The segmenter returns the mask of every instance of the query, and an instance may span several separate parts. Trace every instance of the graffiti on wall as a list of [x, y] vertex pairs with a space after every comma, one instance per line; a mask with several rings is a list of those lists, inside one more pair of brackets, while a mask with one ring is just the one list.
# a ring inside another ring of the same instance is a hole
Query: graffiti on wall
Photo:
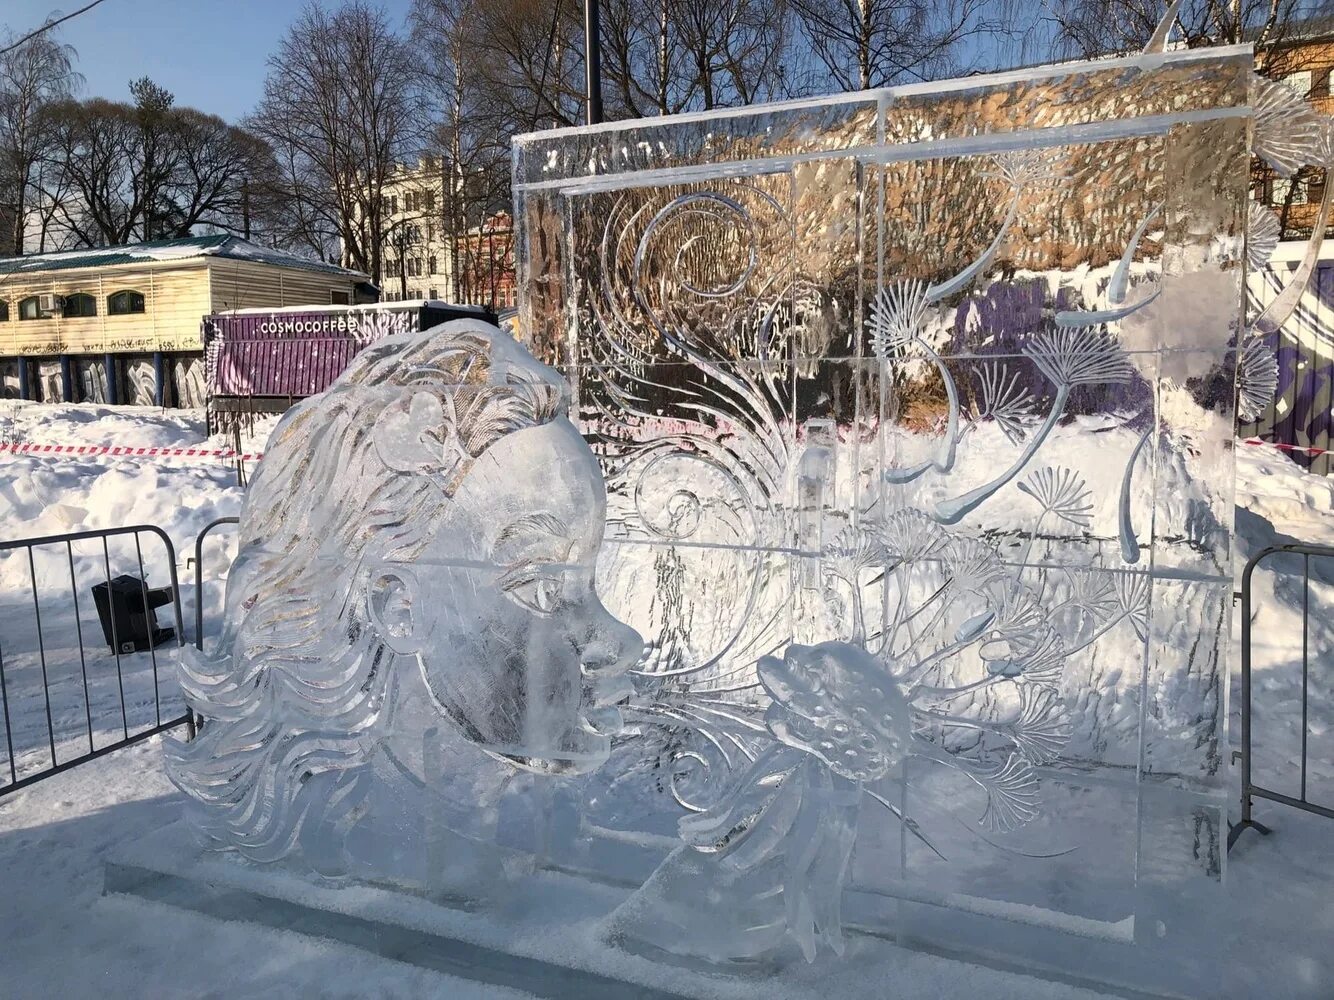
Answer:
[[[1334, 466], [1334, 426], [1334, 286], [1334, 259], [1320, 262], [1292, 317], [1281, 328], [1264, 336], [1263, 341], [1277, 359], [1277, 391], [1256, 419], [1239, 424], [1239, 433], [1243, 438], [1258, 439], [1281, 446], [1292, 459], [1313, 472], [1328, 475]], [[1273, 300], [1298, 266], [1296, 261], [1275, 263], [1251, 290], [1253, 303], [1261, 308]]]

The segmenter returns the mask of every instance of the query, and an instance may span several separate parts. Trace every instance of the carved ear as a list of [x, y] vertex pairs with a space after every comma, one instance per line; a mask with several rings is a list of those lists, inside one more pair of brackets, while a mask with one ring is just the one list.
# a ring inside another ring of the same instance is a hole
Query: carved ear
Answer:
[[440, 470], [446, 463], [443, 442], [448, 433], [444, 407], [438, 396], [425, 392], [417, 392], [407, 399], [397, 401], [382, 412], [373, 427], [373, 439], [377, 454], [387, 467], [402, 472], [422, 473]]
[[367, 591], [367, 607], [371, 622], [381, 640], [396, 653], [404, 655], [416, 654], [423, 645], [424, 637], [420, 634], [420, 620], [414, 613], [414, 604], [420, 593], [416, 578], [407, 567], [396, 567], [392, 569], [382, 569], [374, 574]]

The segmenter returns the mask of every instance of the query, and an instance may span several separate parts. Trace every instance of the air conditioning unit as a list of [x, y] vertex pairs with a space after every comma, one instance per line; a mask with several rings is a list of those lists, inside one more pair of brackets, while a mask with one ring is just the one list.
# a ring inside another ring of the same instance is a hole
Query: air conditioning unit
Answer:
[[39, 295], [38, 300], [39, 311], [45, 315], [54, 315], [63, 305], [63, 297], [51, 293], [44, 293]]

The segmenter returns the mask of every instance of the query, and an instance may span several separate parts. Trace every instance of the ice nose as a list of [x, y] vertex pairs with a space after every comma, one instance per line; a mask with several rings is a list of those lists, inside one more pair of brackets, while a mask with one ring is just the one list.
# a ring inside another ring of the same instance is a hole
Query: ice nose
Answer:
[[590, 624], [580, 655], [580, 663], [585, 676], [590, 683], [598, 684], [624, 674], [643, 655], [644, 641], [636, 630], [615, 618], [599, 605], [597, 613]]

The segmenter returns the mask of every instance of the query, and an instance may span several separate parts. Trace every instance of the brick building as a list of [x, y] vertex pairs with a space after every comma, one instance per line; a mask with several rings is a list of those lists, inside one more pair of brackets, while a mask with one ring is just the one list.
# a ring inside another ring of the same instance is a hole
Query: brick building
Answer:
[[[1286, 33], [1281, 41], [1257, 59], [1257, 69], [1265, 75], [1282, 82], [1311, 103], [1315, 110], [1327, 116], [1334, 116], [1334, 15], [1294, 24]], [[1280, 178], [1266, 167], [1258, 167], [1254, 179], [1256, 196], [1271, 207], [1279, 216], [1285, 240], [1308, 238], [1324, 192], [1325, 172], [1316, 168], [1305, 168], [1292, 178]], [[1334, 238], [1334, 224], [1326, 232], [1326, 238]]]

